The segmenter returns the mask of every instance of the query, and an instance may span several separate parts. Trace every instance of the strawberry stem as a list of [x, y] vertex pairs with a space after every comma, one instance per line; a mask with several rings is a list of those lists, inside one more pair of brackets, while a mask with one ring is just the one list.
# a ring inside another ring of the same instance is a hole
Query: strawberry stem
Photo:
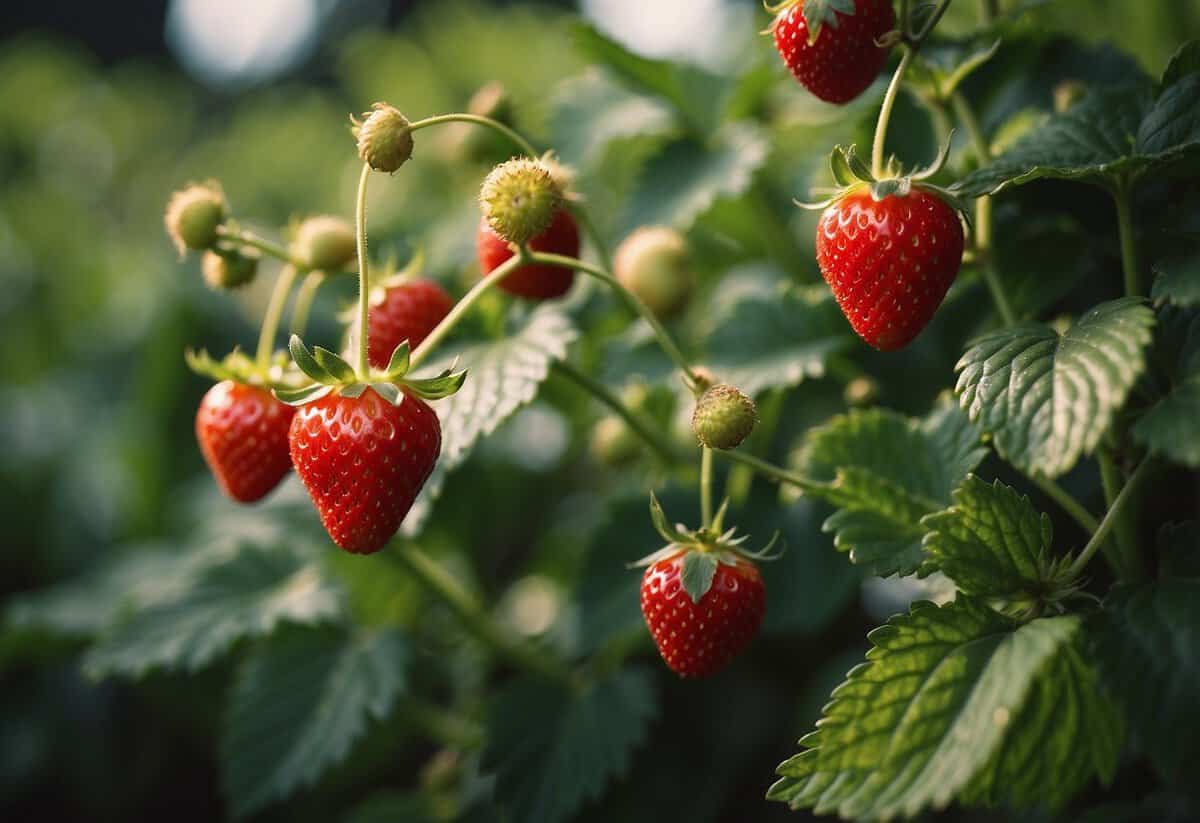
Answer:
[[274, 351], [275, 340], [285, 303], [299, 271], [295, 265], [288, 263], [282, 267], [277, 277], [260, 329], [256, 355], [256, 366], [265, 375], [270, 366], [271, 357]]
[[291, 316], [290, 327], [291, 333], [303, 336], [307, 326], [312, 304], [317, 293], [326, 280], [326, 274], [321, 271], [311, 271], [303, 280], [295, 300]]
[[888, 125], [892, 111], [903, 77], [909, 66], [915, 53], [913, 47], [906, 47], [900, 62], [896, 69], [885, 93], [875, 131], [872, 149], [872, 174], [877, 179], [883, 179], [886, 175], [887, 170], [884, 164], [884, 147]]
[[536, 158], [539, 154], [529, 141], [513, 129], [494, 119], [486, 116], [464, 113], [451, 113], [443, 115], [432, 116], [412, 123], [410, 128], [413, 133], [424, 128], [447, 123], [460, 122], [469, 123], [489, 128], [499, 133], [508, 139], [530, 158]]
[[1138, 268], [1138, 261], [1132, 211], [1132, 186], [1124, 181], [1112, 189], [1117, 214], [1124, 284], [1126, 296], [1142, 296], [1141, 280]]
[[367, 186], [371, 171], [371, 166], [364, 162], [359, 182], [356, 203], [356, 227], [357, 253], [359, 269], [359, 296], [358, 301], [359, 317], [356, 372], [361, 380], [369, 379], [370, 370], [369, 357], [369, 309], [370, 297], [369, 264], [367, 250], [366, 219], [366, 200]]
[[702, 447], [701, 454], [701, 466], [700, 489], [702, 528], [707, 529], [712, 525], [713, 515], [713, 498], [712, 494], [713, 474], [713, 465], [712, 454], [713, 450], [707, 447]]
[[1124, 510], [1135, 493], [1138, 486], [1146, 475], [1150, 460], [1146, 457], [1136, 468], [1114, 499], [1099, 526], [1079, 556], [1071, 566], [1070, 575], [1075, 577], [1081, 574], [1088, 563], [1104, 543], [1110, 531], [1121, 522], [1126, 522]]
[[220, 226], [217, 230], [218, 235], [224, 240], [236, 245], [251, 247], [269, 256], [300, 269], [304, 268], [302, 262], [294, 258], [286, 248], [251, 232], [226, 226]]
[[1049, 497], [1053, 500], [1085, 530], [1089, 535], [1095, 532], [1099, 524], [1096, 518], [1073, 496], [1053, 480], [1039, 473], [1035, 472], [1029, 476], [1031, 481]]

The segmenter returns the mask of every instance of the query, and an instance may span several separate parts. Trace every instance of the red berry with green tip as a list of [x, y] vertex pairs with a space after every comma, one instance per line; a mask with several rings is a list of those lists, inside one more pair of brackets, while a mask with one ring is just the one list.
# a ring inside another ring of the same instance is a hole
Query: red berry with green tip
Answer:
[[230, 498], [245, 503], [256, 502], [275, 488], [292, 467], [288, 443], [288, 433], [295, 410], [277, 399], [265, 389], [225, 379], [211, 387], [200, 403], [195, 422], [196, 435], [202, 453], [220, 487]]
[[892, 194], [877, 202], [866, 186], [850, 192], [825, 210], [819, 222], [816, 239], [817, 260], [821, 273], [855, 332], [872, 347], [885, 351], [899, 350], [917, 337], [930, 321], [959, 272], [964, 244], [963, 226], [956, 211], [935, 194], [915, 187], [906, 195]]
[[765, 588], [757, 567], [745, 558], [738, 558], [734, 563], [720, 562], [708, 591], [696, 603], [684, 589], [681, 578], [686, 550], [682, 550], [647, 567], [641, 585], [641, 608], [648, 627], [663, 659], [670, 668], [683, 678], [706, 677], [724, 667], [746, 647], [759, 631], [765, 612]]
[[335, 543], [350, 553], [367, 554], [380, 550], [399, 528], [439, 457], [441, 445], [440, 423], [433, 409], [420, 398], [406, 394], [399, 406], [389, 403], [368, 387], [358, 399], [332, 394], [298, 408], [289, 435], [292, 460], [320, 515], [323, 526]]
[[[818, 98], [830, 103], [843, 104], [857, 97], [870, 86], [885, 65], [889, 50], [876, 45], [876, 40], [896, 27], [892, 0], [847, 0], [843, 3], [832, 0], [816, 2], [795, 2], [780, 10], [772, 26], [776, 48], [797, 80]], [[836, 10], [838, 6], [853, 7], [852, 15]], [[806, 8], [810, 15], [818, 15], [820, 19], [807, 19]], [[813, 29], [817, 36], [810, 42]]]
[[454, 302], [450, 295], [435, 282], [425, 279], [414, 279], [385, 288], [381, 302], [373, 302], [369, 309], [370, 336], [369, 341], [369, 361], [372, 366], [381, 369], [386, 368], [396, 347], [406, 339], [414, 350], [452, 310]]
[[[512, 272], [499, 284], [499, 288], [517, 296], [532, 300], [543, 300], [558, 297], [565, 293], [572, 285], [575, 273], [572, 269], [540, 264], [527, 264]], [[575, 220], [567, 210], [563, 209], [556, 213], [549, 227], [528, 243], [532, 250], [574, 257], [579, 256], [580, 238]], [[482, 272], [486, 276], [514, 255], [513, 249], [495, 233], [486, 219], [481, 219], [477, 237], [477, 251]]]

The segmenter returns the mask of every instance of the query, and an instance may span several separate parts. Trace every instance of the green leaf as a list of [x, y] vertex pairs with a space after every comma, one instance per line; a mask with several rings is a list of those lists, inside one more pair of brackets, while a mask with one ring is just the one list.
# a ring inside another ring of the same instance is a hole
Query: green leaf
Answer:
[[584, 169], [590, 169], [602, 160], [607, 149], [614, 144], [657, 138], [656, 143], [678, 133], [677, 120], [671, 109], [657, 99], [632, 92], [613, 81], [603, 71], [591, 70], [560, 84], [551, 101], [551, 130], [555, 138], [555, 147], [564, 161]]
[[438, 495], [446, 475], [465, 461], [478, 441], [493, 431], [520, 408], [532, 401], [554, 362], [565, 359], [568, 345], [579, 335], [559, 306], [544, 305], [531, 312], [523, 325], [510, 336], [499, 340], [476, 343], [457, 348], [447, 347], [440, 358], [429, 366], [429, 370], [439, 375], [458, 361], [469, 369], [471, 377], [458, 392], [433, 405], [442, 429], [442, 447], [439, 461], [404, 523], [404, 533], [410, 535], [418, 532]]
[[385, 630], [353, 636], [338, 628], [286, 630], [258, 646], [239, 669], [232, 691], [221, 740], [221, 784], [230, 799], [235, 818], [245, 816], [314, 782], [331, 766], [345, 759], [355, 742], [363, 736], [369, 721], [385, 719], [405, 684], [407, 648], [398, 632]]
[[959, 409], [944, 403], [923, 420], [916, 420], [882, 409], [850, 412], [811, 432], [792, 464], [802, 475], [830, 484], [819, 496], [841, 509], [826, 521], [824, 530], [836, 532], [835, 547], [850, 552], [850, 559], [877, 575], [910, 574], [919, 568], [924, 558], [922, 517], [948, 506], [952, 490], [987, 453], [980, 445], [980, 434]]
[[319, 346], [315, 346], [312, 353], [315, 360], [325, 371], [341, 382], [353, 382], [357, 377], [353, 368], [339, 355], [329, 350]]
[[721, 380], [731, 383], [750, 395], [756, 395], [769, 388], [794, 386], [806, 379], [823, 377], [829, 356], [852, 345], [854, 337], [827, 289], [805, 291], [785, 281], [774, 272], [757, 267], [745, 267], [726, 275], [708, 313], [710, 328], [704, 336], [706, 355], [702, 360]]
[[1187, 75], [1200, 72], [1200, 40], [1192, 40], [1180, 46], [1169, 62], [1163, 74], [1161, 81], [1161, 88], [1167, 89], [1184, 79]]
[[681, 583], [683, 588], [694, 603], [698, 603], [710, 589], [719, 564], [718, 560], [714, 555], [703, 552], [690, 551], [685, 554], [681, 572]]
[[237, 640], [270, 634], [282, 622], [312, 624], [334, 619], [343, 613], [339, 593], [323, 575], [310, 553], [288, 543], [276, 545], [240, 545], [230, 557], [218, 555], [205, 566], [189, 575], [177, 596], [134, 612], [101, 637], [84, 659], [85, 671], [94, 678], [117, 674], [138, 677], [155, 668], [197, 670], [228, 650]]
[[1155, 583], [1119, 585], [1106, 597], [1095, 629], [1097, 651], [1105, 681], [1126, 714], [1135, 747], [1147, 754], [1170, 781], [1188, 780], [1200, 755], [1200, 738], [1186, 730], [1200, 729], [1200, 578], [1165, 578]]
[[1189, 307], [1200, 305], [1200, 249], [1189, 254], [1170, 257], [1157, 263], [1153, 267], [1156, 277], [1152, 285], [1151, 296], [1154, 301], [1165, 301], [1183, 307]]
[[1160, 552], [1160, 569], [1162, 574], [1177, 577], [1187, 577], [1200, 578], [1200, 521], [1186, 521], [1181, 523], [1168, 523], [1161, 528], [1158, 537]]
[[779, 766], [780, 779], [767, 796], [819, 814], [835, 812], [848, 819], [883, 820], [947, 806], [956, 796], [971, 804], [1059, 808], [1094, 774], [1110, 780], [1116, 764], [1121, 729], [1081, 654], [1081, 621], [1075, 616], [1044, 618], [1022, 626], [962, 594], [956, 601], [940, 608], [924, 601], [869, 635], [874, 647], [834, 693], [816, 730], [799, 741], [805, 750]]
[[924, 517], [923, 524], [928, 531], [924, 543], [931, 565], [953, 579], [959, 589], [967, 594], [1013, 600], [1042, 593], [1048, 581], [1049, 557], [1053, 534], [1049, 517], [1036, 511], [1027, 497], [997, 480], [990, 485], [971, 473], [953, 495], [955, 505], [949, 509]]
[[583, 804], [598, 797], [611, 779], [626, 772], [631, 751], [645, 740], [648, 724], [657, 707], [649, 675], [642, 669], [628, 669], [586, 687], [581, 693], [573, 695], [547, 683], [525, 680], [516, 682], [496, 699], [489, 710], [487, 745], [483, 755], [483, 766], [496, 774], [496, 796], [514, 820], [554, 823], [571, 819]]
[[1195, 373], [1173, 387], [1170, 392], [1145, 413], [1132, 429], [1134, 439], [1156, 453], [1160, 454], [1177, 463], [1193, 468], [1200, 468], [1200, 368]]
[[956, 390], [971, 419], [994, 436], [998, 452], [1017, 468], [1055, 477], [1071, 469], [1082, 455], [1093, 450], [1145, 366], [1145, 352], [1155, 320], [1153, 312], [1138, 298], [1128, 298], [1097, 305], [1062, 335], [1048, 325], [1022, 325], [994, 331], [975, 340], [955, 368], [960, 372]]

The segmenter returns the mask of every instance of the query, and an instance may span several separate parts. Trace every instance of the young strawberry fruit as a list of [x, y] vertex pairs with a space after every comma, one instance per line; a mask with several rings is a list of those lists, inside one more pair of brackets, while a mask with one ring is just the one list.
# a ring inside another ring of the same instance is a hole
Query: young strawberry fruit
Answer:
[[793, 0], [780, 9], [772, 26], [776, 48], [795, 78], [818, 98], [830, 103], [843, 104], [859, 96], [876, 78], [886, 62], [889, 48], [877, 46], [876, 41], [896, 26], [892, 0]]
[[453, 307], [454, 302], [450, 295], [436, 283], [428, 279], [416, 278], [385, 286], [380, 299], [373, 299], [369, 311], [369, 359], [371, 366], [382, 369], [386, 367], [393, 352], [400, 343], [407, 340], [412, 348], [416, 348], [433, 329], [443, 320]]
[[350, 553], [369, 554], [379, 550], [395, 534], [437, 461], [441, 446], [441, 429], [436, 413], [423, 400], [406, 392], [398, 405], [389, 402], [367, 386], [357, 398], [333, 392], [298, 407], [289, 432], [291, 460], [317, 508], [322, 524], [334, 542]]
[[638, 562], [646, 567], [641, 584], [641, 607], [645, 621], [665, 663], [681, 677], [706, 677], [721, 669], [742, 651], [757, 634], [765, 613], [765, 587], [753, 559], [774, 559], [766, 554], [771, 547], [752, 555], [738, 548], [745, 538], [735, 538], [733, 529], [721, 533], [726, 506], [722, 506], [709, 528], [691, 531], [669, 525], [661, 507], [652, 493], [651, 510], [653, 524], [669, 545]]
[[256, 502], [275, 488], [291, 468], [288, 443], [288, 433], [295, 410], [276, 399], [265, 389], [226, 379], [212, 386], [201, 401], [195, 421], [195, 430], [201, 451], [222, 490], [233, 499], [245, 503]]
[[825, 210], [818, 224], [816, 239], [817, 260], [822, 275], [855, 332], [874, 348], [885, 351], [898, 350], [909, 343], [927, 326], [959, 271], [964, 243], [963, 227], [956, 211], [935, 193], [917, 187], [876, 200], [868, 186], [854, 187]]
[[[575, 273], [572, 269], [530, 263], [511, 273], [499, 284], [499, 288], [517, 296], [532, 300], [543, 300], [558, 297], [565, 293], [572, 285]], [[575, 220], [566, 209], [560, 209], [555, 215], [548, 228], [531, 240], [529, 245], [532, 250], [577, 257], [580, 249], [580, 238]], [[477, 236], [477, 252], [482, 273], [486, 276], [511, 257], [515, 251], [492, 229], [486, 218], [481, 220]]]

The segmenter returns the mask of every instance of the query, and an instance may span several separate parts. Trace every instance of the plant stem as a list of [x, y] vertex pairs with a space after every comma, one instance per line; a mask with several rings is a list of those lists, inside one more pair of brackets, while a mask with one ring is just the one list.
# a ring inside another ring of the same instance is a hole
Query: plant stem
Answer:
[[634, 295], [625, 288], [615, 277], [605, 270], [575, 258], [542, 252], [529, 252], [529, 261], [581, 271], [604, 282], [615, 291], [622, 301], [650, 325], [661, 347], [684, 375], [689, 387], [693, 388], [700, 384], [697, 376], [680, 350], [653, 312]]
[[[1115, 529], [1110, 542], [1103, 547], [1107, 558], [1115, 574], [1121, 579], [1132, 579], [1140, 576], [1139, 569], [1140, 565], [1133, 523], [1123, 516], [1110, 527]], [[1124, 491], [1120, 470], [1108, 448], [1102, 446], [1097, 455], [1106, 503], [1110, 512]], [[1123, 485], [1128, 486], [1128, 481]]]
[[885, 175], [884, 158], [885, 141], [888, 125], [892, 111], [903, 77], [911, 62], [914, 54], [914, 49], [906, 46], [901, 60], [894, 73], [885, 93], [875, 131], [872, 152], [872, 174], [877, 178], [881, 178]]
[[484, 294], [528, 261], [524, 252], [519, 252], [507, 260], [473, 286], [455, 305], [450, 312], [433, 330], [410, 355], [410, 371], [427, 358], [437, 346], [453, 329], [461, 319], [479, 300]]
[[[992, 199], [987, 195], [977, 198], [975, 205], [975, 251], [976, 259], [995, 304], [1006, 327], [1015, 324], [1016, 317], [993, 264], [991, 249], [992, 225]], [[973, 110], [964, 95], [956, 90], [951, 97], [951, 102], [957, 117], [967, 131], [981, 167], [991, 164], [991, 146]]]
[[1141, 280], [1139, 270], [1132, 212], [1132, 185], [1126, 181], [1112, 189], [1117, 213], [1125, 292], [1126, 296], [1140, 296], [1142, 292]]
[[217, 231], [220, 237], [234, 244], [251, 247], [279, 260], [300, 269], [304, 268], [303, 264], [294, 258], [284, 246], [265, 239], [251, 232], [238, 229], [231, 229], [225, 226], [220, 226]]
[[1053, 480], [1038, 473], [1030, 474], [1031, 481], [1048, 496], [1052, 499], [1090, 535], [1096, 531], [1099, 524], [1096, 518], [1073, 496]]
[[601, 383], [580, 370], [568, 361], [554, 361], [552, 368], [557, 372], [573, 381], [603, 403], [624, 420], [631, 430], [647, 443], [665, 463], [670, 464], [677, 462], [677, 458], [668, 445], [657, 435], [609, 389]]
[[361, 379], [369, 379], [370, 368], [369, 359], [369, 314], [370, 288], [366, 225], [366, 204], [367, 186], [371, 171], [370, 164], [364, 163], [360, 176], [356, 201], [356, 232], [359, 275], [359, 295], [358, 300], [359, 318], [356, 372]]
[[701, 507], [702, 527], [707, 529], [711, 526], [713, 515], [713, 498], [712, 494], [713, 474], [713, 450], [707, 447], [702, 447], [701, 454], [701, 466], [700, 487]]
[[424, 128], [446, 123], [459, 122], [471, 123], [489, 128], [503, 135], [516, 145], [523, 153], [532, 158], [538, 157], [538, 153], [531, 143], [513, 129], [494, 119], [484, 116], [465, 113], [453, 113], [421, 119], [411, 124], [411, 131], [415, 132]]
[[269, 368], [276, 335], [286, 301], [299, 270], [290, 263], [284, 265], [277, 276], [261, 326], [256, 353], [256, 365], [264, 372]]
[[927, 21], [919, 33], [913, 36], [913, 47], [916, 48], [927, 38], [937, 24], [948, 8], [952, 0], [942, 0], [931, 16]]
[[1082, 552], [1071, 567], [1071, 576], [1078, 576], [1105, 541], [1109, 532], [1123, 519], [1124, 509], [1147, 473], [1150, 461], [1147, 457], [1136, 468], [1110, 506], [1103, 519]]
[[426, 589], [443, 601], [459, 618], [469, 632], [498, 654], [519, 668], [573, 690], [578, 686], [576, 679], [566, 664], [546, 649], [536, 649], [513, 635], [491, 618], [476, 599], [462, 587], [452, 575], [412, 544], [396, 541], [394, 554]]
[[474, 751], [480, 748], [484, 741], [484, 731], [479, 725], [426, 700], [406, 694], [397, 701], [396, 710], [406, 724], [413, 726], [431, 740], [451, 749], [462, 751]]
[[311, 271], [303, 280], [295, 300], [291, 316], [290, 329], [291, 333], [302, 336], [305, 332], [312, 305], [316, 294], [324, 283], [327, 275], [321, 271]]
[[748, 454], [735, 450], [720, 450], [718, 454], [728, 459], [751, 467], [760, 473], [779, 482], [794, 486], [804, 491], [825, 491], [826, 485]]

